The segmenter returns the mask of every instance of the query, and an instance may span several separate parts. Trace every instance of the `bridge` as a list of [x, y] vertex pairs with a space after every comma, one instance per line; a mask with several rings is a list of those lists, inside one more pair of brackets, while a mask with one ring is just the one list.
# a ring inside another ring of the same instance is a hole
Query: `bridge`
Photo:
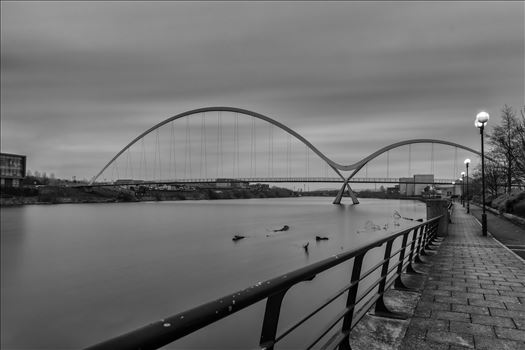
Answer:
[[[452, 184], [459, 176], [457, 157], [472, 154], [479, 156], [481, 152], [451, 141], [432, 139], [413, 139], [400, 141], [383, 147], [353, 163], [347, 164], [338, 163], [324, 154], [302, 135], [274, 119], [256, 112], [234, 107], [205, 107], [184, 112], [168, 118], [139, 134], [112, 157], [92, 179], [89, 186], [105, 186], [116, 183], [123, 184], [135, 184], [139, 182], [147, 184], [210, 183], [220, 178], [234, 179], [238, 181], [258, 183], [341, 183], [341, 188], [333, 203], [340, 204], [345, 192], [351, 197], [354, 204], [359, 203], [350, 185], [360, 183], [419, 183], [405, 180], [416, 174], [436, 174], [442, 177], [425, 184]], [[400, 174], [399, 167], [403, 162], [407, 173]], [[421, 163], [428, 163], [428, 168], [421, 168]], [[448, 149], [435, 152], [438, 146]], [[417, 149], [421, 145], [427, 145], [426, 149]], [[451, 170], [444, 177], [445, 169]]]
[[[228, 179], [206, 178], [183, 178], [164, 180], [153, 180], [149, 181], [128, 179], [118, 180], [115, 182], [99, 183], [88, 185], [80, 185], [78, 186], [87, 187], [94, 186], [98, 187], [119, 185], [122, 186], [145, 185], [161, 185], [184, 184], [212, 184], [226, 180], [230, 182], [265, 183], [341, 183], [341, 178], [335, 177], [294, 177], [290, 178], [286, 177], [249, 177], [245, 178]], [[375, 184], [379, 183], [390, 184], [397, 184], [406, 181], [401, 178], [367, 178], [353, 177], [347, 182], [352, 183], [358, 183]], [[421, 181], [413, 180], [408, 183], [412, 184], [424, 184], [447, 185], [453, 185], [458, 179], [435, 179], [430, 181]]]

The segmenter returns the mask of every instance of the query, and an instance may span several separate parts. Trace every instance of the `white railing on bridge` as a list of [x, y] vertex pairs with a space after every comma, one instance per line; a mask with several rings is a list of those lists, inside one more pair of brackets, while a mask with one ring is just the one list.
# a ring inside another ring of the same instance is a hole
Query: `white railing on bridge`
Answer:
[[[230, 178], [226, 179], [208, 178], [188, 178], [153, 180], [144, 181], [144, 180], [123, 179], [107, 183], [97, 183], [92, 185], [135, 185], [166, 184], [192, 184], [245, 182], [250, 183], [304, 183], [308, 182], [323, 183], [341, 183], [344, 181], [339, 177], [246, 177], [244, 178]], [[449, 179], [435, 179], [432, 181], [406, 181], [400, 182], [400, 178], [356, 178], [351, 178], [350, 183], [385, 183], [396, 184], [400, 183], [407, 184], [441, 184], [452, 185], [455, 180]]]

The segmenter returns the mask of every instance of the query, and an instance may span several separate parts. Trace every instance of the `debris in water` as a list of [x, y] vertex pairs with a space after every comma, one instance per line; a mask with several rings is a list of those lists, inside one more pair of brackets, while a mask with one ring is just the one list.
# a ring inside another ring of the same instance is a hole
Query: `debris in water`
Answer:
[[309, 241], [308, 243], [307, 241], [307, 243], [303, 245], [304, 250], [307, 252], [308, 252]]
[[241, 239], [244, 239], [245, 237], [246, 236], [236, 234], [232, 239], [233, 241], [237, 241]]
[[284, 225], [281, 229], [275, 230], [272, 231], [275, 232], [282, 232], [287, 231], [289, 230], [289, 226], [288, 225]]
[[327, 240], [329, 240], [329, 238], [325, 236], [316, 236], [316, 241]]

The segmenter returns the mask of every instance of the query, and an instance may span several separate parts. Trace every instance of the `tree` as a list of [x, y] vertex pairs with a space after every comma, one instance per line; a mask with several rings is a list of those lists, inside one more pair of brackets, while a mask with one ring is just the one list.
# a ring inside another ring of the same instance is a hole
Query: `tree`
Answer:
[[518, 121], [517, 130], [517, 146], [518, 146], [516, 151], [517, 155], [516, 164], [520, 174], [521, 185], [523, 185], [525, 181], [525, 105], [520, 110], [521, 117]]
[[[502, 186], [502, 173], [504, 173], [504, 170], [501, 165], [504, 161], [501, 159], [499, 159], [499, 155], [492, 151], [486, 152], [485, 171], [485, 180], [486, 190], [492, 197], [496, 197], [498, 195], [498, 191]], [[475, 173], [472, 175], [476, 179], [481, 179], [481, 164], [479, 164], [476, 169]], [[492, 159], [496, 161], [490, 161], [487, 159]]]
[[507, 193], [511, 192], [513, 182], [518, 183], [523, 183], [523, 179], [525, 175], [525, 169], [523, 169], [523, 150], [520, 146], [520, 140], [522, 136], [520, 129], [520, 121], [516, 118], [516, 114], [512, 107], [505, 105], [501, 111], [501, 116], [502, 120], [500, 125], [496, 125], [489, 137], [489, 141], [493, 148], [492, 150], [498, 158], [503, 161], [503, 174], [506, 180]]

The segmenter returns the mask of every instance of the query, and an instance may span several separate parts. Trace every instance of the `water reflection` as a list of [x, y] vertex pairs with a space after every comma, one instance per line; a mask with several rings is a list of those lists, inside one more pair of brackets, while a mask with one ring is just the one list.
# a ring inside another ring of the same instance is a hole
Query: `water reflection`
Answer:
[[[407, 217], [422, 217], [426, 208], [422, 203], [407, 201], [364, 200], [358, 205], [332, 206], [326, 198], [304, 198], [238, 200], [36, 206], [2, 209], [2, 348], [78, 348], [109, 338], [208, 301], [349, 249], [360, 247], [394, 231], [392, 212], [396, 211]], [[242, 332], [236, 332], [235, 342], [241, 348], [258, 342], [260, 321], [249, 318], [261, 311], [257, 309], [235, 317], [238, 323], [228, 320], [224, 324], [243, 324]], [[232, 342], [232, 335], [218, 325], [205, 332], [206, 337], [190, 337], [179, 344], [189, 348], [203, 348], [202, 338], [228, 347]], [[307, 284], [310, 290], [303, 292], [303, 298], [288, 298], [294, 306], [307, 301], [306, 296], [319, 295], [322, 289], [332, 286], [317, 278]], [[368, 220], [379, 226], [389, 224], [389, 229], [357, 234]], [[331, 238], [318, 244], [314, 238], [321, 234]], [[233, 234], [243, 234], [245, 238], [237, 242], [232, 241]], [[400, 219], [400, 229], [415, 223]], [[288, 231], [272, 232], [287, 225]], [[302, 247], [309, 241], [308, 251]], [[219, 339], [211, 338], [219, 333]]]

